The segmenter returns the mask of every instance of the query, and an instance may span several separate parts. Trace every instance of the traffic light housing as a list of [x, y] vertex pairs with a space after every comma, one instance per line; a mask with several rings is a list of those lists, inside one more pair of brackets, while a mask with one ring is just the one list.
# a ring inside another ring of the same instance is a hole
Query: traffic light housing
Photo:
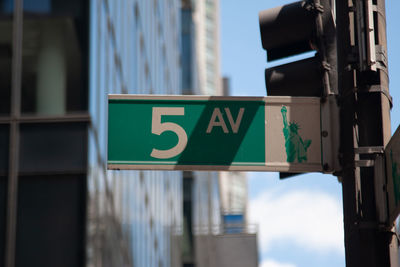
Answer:
[[[340, 169], [337, 156], [338, 152], [339, 126], [337, 100], [338, 89], [337, 84], [337, 67], [336, 34], [334, 15], [330, 4], [331, 0], [304, 0], [259, 12], [259, 18], [262, 46], [267, 52], [267, 61], [269, 62], [311, 51], [315, 51], [314, 56], [265, 69], [265, 81], [268, 96], [317, 97], [321, 97], [321, 123], [322, 165], [324, 173], [332, 173]], [[280, 173], [280, 179], [291, 177], [294, 173]]]
[[267, 61], [272, 61], [314, 50], [317, 53], [312, 57], [266, 69], [265, 76], [267, 95], [272, 96], [316, 96], [321, 97], [336, 94], [337, 90], [336, 53], [336, 43], [335, 24], [330, 4], [330, 0], [308, 0], [296, 2], [282, 6], [262, 11], [259, 14], [260, 27], [262, 46], [267, 52]]

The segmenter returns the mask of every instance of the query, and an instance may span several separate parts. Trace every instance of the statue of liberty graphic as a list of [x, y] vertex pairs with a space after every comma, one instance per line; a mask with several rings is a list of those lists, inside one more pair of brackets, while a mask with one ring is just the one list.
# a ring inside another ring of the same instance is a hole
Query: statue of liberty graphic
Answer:
[[397, 164], [393, 159], [393, 152], [394, 151], [390, 150], [390, 157], [391, 161], [393, 186], [394, 186], [395, 201], [396, 205], [397, 205], [400, 199], [400, 173], [398, 172], [398, 168]]
[[296, 122], [292, 122], [288, 123], [287, 118], [287, 110], [286, 106], [282, 106], [281, 112], [283, 119], [284, 129], [283, 127], [283, 132], [285, 139], [285, 145], [287, 158], [287, 162], [295, 162], [297, 158], [297, 163], [306, 162], [307, 160], [307, 150], [311, 144], [311, 140], [303, 140], [299, 134], [298, 131], [300, 128]]

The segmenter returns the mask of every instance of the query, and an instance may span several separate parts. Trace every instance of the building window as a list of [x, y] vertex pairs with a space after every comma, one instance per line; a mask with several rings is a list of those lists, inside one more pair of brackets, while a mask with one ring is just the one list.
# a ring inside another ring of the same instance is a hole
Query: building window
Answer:
[[87, 6], [79, 1], [43, 0], [36, 1], [30, 0], [24, 0], [24, 15], [22, 56], [21, 111], [24, 115], [57, 116], [73, 113], [87, 111], [87, 83], [88, 75], [87, 71], [88, 59], [88, 37], [87, 16], [85, 12]]
[[26, 11], [36, 13], [50, 13], [51, 9], [51, 0], [25, 0], [23, 1], [23, 5], [24, 11]]
[[67, 1], [63, 0], [23, 0], [23, 7], [25, 14], [36, 14], [36, 15], [40, 14], [44, 15], [45, 14], [60, 15], [75, 16], [75, 17], [83, 15], [85, 5], [83, 5], [81, 0], [71, 0]]
[[8, 162], [9, 154], [9, 125], [7, 124], [0, 124], [0, 176], [4, 176], [7, 175], [9, 160]]
[[81, 50], [83, 44], [79, 42], [74, 22], [68, 18], [58, 19], [26, 20], [24, 24], [23, 59], [22, 86], [22, 104], [21, 109], [24, 114], [51, 115], [62, 115], [68, 113], [79, 111], [85, 111], [87, 108], [87, 90], [85, 87], [85, 80], [86, 74], [84, 70], [84, 51]]
[[56, 122], [58, 123], [33, 123], [21, 124], [20, 150], [20, 172], [29, 174], [34, 173], [74, 172], [82, 173], [86, 172], [87, 160], [87, 123], [72, 122], [74, 123]]
[[11, 90], [11, 83], [12, 57], [12, 23], [11, 19], [9, 20], [0, 21], [0, 83], [0, 116], [4, 114], [10, 114]]
[[13, 0], [0, 0], [0, 14], [13, 14], [14, 4]]
[[61, 267], [74, 266], [83, 266], [84, 259], [82, 251], [84, 251], [85, 229], [85, 217], [86, 186], [86, 175], [54, 175], [20, 176], [19, 181], [19, 187], [17, 217], [17, 235], [16, 266], [57, 266]]
[[138, 3], [135, 3], [134, 12], [135, 18], [135, 22], [137, 26], [139, 19], [139, 8]]

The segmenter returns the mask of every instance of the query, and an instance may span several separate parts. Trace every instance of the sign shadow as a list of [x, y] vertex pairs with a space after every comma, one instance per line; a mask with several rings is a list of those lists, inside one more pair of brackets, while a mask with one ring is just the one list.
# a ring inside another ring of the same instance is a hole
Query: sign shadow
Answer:
[[188, 134], [188, 142], [185, 149], [179, 156], [176, 169], [181, 169], [181, 165], [192, 166], [197, 166], [202, 165], [201, 170], [214, 170], [217, 165], [219, 170], [229, 170], [230, 166], [243, 164], [248, 161], [255, 162], [265, 162], [265, 128], [263, 123], [257, 126], [252, 124], [256, 117], [264, 122], [265, 121], [264, 106], [264, 102], [260, 101], [240, 101], [218, 100], [218, 97], [210, 97], [209, 101], [201, 103], [204, 107], [194, 127]]

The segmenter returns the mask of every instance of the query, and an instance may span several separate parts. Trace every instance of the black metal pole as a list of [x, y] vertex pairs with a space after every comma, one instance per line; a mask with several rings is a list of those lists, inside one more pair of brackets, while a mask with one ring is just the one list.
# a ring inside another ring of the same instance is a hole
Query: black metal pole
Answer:
[[356, 259], [361, 257], [360, 251], [357, 245], [358, 241], [358, 236], [355, 227], [357, 211], [356, 202], [356, 182], [354, 162], [354, 138], [353, 134], [354, 112], [354, 105], [355, 101], [353, 92], [354, 84], [354, 74], [348, 61], [348, 57], [351, 53], [350, 34], [349, 5], [347, 0], [336, 0], [336, 14], [337, 36], [338, 70], [338, 85], [340, 97], [339, 103], [340, 109], [340, 138], [341, 142], [340, 147], [340, 159], [342, 167], [342, 171], [341, 178], [343, 194], [344, 236], [345, 246], [346, 266], [357, 266]]
[[[375, 196], [374, 170], [373, 165], [363, 165], [361, 160], [374, 160], [374, 154], [365, 155], [354, 152], [360, 148], [385, 147], [390, 137], [389, 100], [385, 94], [378, 90], [371, 90], [372, 86], [384, 89], [388, 92], [387, 73], [384, 68], [373, 71], [362, 71], [356, 66], [360, 55], [354, 53], [356, 46], [360, 45], [355, 26], [355, 5], [364, 5], [364, 1], [356, 0], [336, 0], [337, 24], [338, 66], [338, 79], [340, 100], [341, 146], [340, 150], [342, 169], [341, 177], [343, 192], [343, 199], [345, 242], [346, 266], [351, 267], [361, 266], [387, 267], [391, 266], [390, 260], [390, 244], [392, 240], [392, 233], [381, 226], [378, 217], [377, 203]], [[384, 0], [377, 0], [378, 15], [376, 21], [376, 45], [386, 48], [386, 37], [384, 7]], [[392, 266], [398, 266], [395, 262]]]

